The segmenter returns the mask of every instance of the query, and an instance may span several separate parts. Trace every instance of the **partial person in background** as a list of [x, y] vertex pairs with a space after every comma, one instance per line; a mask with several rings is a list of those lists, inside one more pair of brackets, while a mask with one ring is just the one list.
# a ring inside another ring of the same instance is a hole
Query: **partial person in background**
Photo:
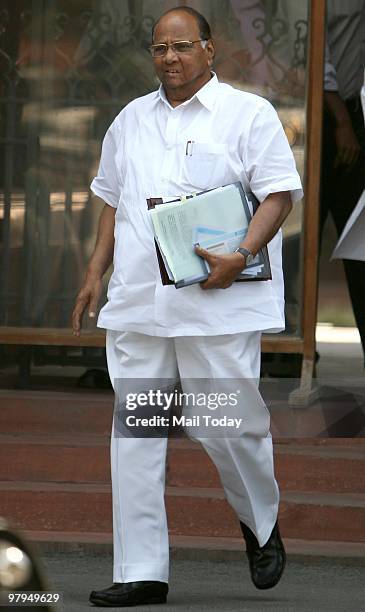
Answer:
[[[360, 94], [364, 74], [365, 52], [365, 0], [353, 0], [349, 3], [338, 0], [327, 0], [326, 52], [325, 63], [321, 187], [320, 238], [322, 237], [323, 229], [328, 213], [332, 215], [338, 235], [340, 235], [365, 186], [365, 133]], [[363, 348], [365, 354], [365, 262], [353, 260], [344, 260], [344, 264], [351, 301]]]

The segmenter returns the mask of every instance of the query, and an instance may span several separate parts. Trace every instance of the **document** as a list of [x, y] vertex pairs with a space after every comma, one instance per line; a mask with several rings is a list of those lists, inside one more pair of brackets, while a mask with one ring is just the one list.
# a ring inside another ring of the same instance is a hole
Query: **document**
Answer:
[[349, 259], [365, 261], [365, 242], [364, 238], [365, 234], [365, 190], [348, 220], [342, 233], [332, 254], [331, 259]]
[[[175, 284], [177, 288], [204, 281], [208, 276], [210, 271], [207, 262], [196, 254], [194, 249], [197, 244], [215, 253], [232, 253], [245, 238], [252, 215], [251, 211], [254, 204], [247, 199], [240, 182], [228, 185], [190, 196], [184, 196], [170, 202], [161, 203], [150, 209], [150, 213], [156, 242], [168, 276]], [[250, 266], [246, 268], [240, 276], [240, 280], [266, 280], [272, 277], [267, 252], [263, 249], [258, 254]]]

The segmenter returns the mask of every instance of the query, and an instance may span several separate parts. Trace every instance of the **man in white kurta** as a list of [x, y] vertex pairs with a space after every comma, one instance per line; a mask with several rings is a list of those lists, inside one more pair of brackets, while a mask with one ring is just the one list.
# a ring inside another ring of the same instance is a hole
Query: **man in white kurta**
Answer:
[[[281, 255], [281, 232], [277, 233], [269, 245], [273, 281], [237, 284], [226, 290], [202, 291], [198, 284], [177, 291], [173, 286], [162, 286], [148, 214], [146, 199], [152, 197], [181, 195], [240, 181], [246, 191], [252, 191], [261, 203], [272, 192], [291, 191], [292, 202], [302, 197], [301, 185], [293, 157], [277, 113], [267, 100], [218, 82], [216, 75], [190, 99], [174, 108], [167, 101], [163, 88], [135, 100], [125, 107], [112, 123], [104, 139], [99, 171], [91, 186], [94, 193], [116, 209], [114, 267], [108, 290], [108, 301], [99, 314], [98, 327], [165, 337], [233, 334], [250, 331], [278, 332], [284, 329], [283, 281]], [[193, 156], [185, 156], [186, 142], [194, 140]]]
[[[277, 583], [284, 568], [267, 570], [275, 555], [273, 545], [277, 520], [279, 493], [273, 470], [273, 456], [268, 414], [257, 388], [260, 371], [260, 341], [262, 331], [278, 332], [284, 329], [284, 311], [280, 224], [294, 202], [302, 197], [301, 184], [290, 148], [276, 112], [266, 100], [219, 82], [211, 67], [215, 49], [209, 34], [205, 36], [197, 16], [182, 9], [166, 13], [157, 23], [152, 42], [167, 45], [164, 56], [154, 58], [155, 68], [162, 84], [159, 89], [128, 104], [113, 121], [104, 138], [99, 170], [90, 188], [105, 202], [105, 215], [114, 216], [114, 267], [108, 290], [108, 300], [99, 315], [98, 326], [107, 329], [107, 359], [111, 379], [166, 378], [173, 380], [179, 375], [182, 381], [202, 378], [211, 380], [230, 379], [255, 381], [255, 400], [243, 407], [252, 426], [240, 437], [222, 436], [199, 438], [217, 467], [228, 500], [236, 512], [246, 540], [252, 579], [258, 588], [269, 588]], [[166, 601], [169, 565], [168, 537], [164, 499], [166, 438], [127, 438], [117, 434], [113, 426], [111, 450], [113, 501], [114, 566], [113, 587], [91, 594], [91, 601], [97, 605], [129, 605]], [[244, 190], [252, 191], [261, 203], [261, 218], [247, 235], [242, 246], [255, 253], [270, 238], [268, 245], [272, 272], [272, 281], [233, 283], [245, 263], [244, 255], [236, 254], [208, 259], [211, 275], [206, 283], [179, 289], [162, 285], [146, 203], [146, 198], [183, 195], [241, 180]], [[74, 315], [74, 331], [79, 334], [81, 313], [88, 306], [92, 316], [100, 289], [100, 279], [109, 262], [97, 245]], [[189, 54], [178, 52], [170, 43], [183, 40], [194, 41]], [[267, 566], [260, 578], [254, 557], [256, 553], [264, 559]], [[186, 156], [187, 141], [194, 141], [193, 155]], [[286, 202], [286, 214], [280, 212], [280, 201]]]

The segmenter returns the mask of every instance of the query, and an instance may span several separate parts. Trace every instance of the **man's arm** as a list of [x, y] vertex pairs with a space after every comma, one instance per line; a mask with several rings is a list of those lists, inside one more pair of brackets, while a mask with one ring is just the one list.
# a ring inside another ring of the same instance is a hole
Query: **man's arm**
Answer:
[[72, 321], [73, 333], [79, 337], [81, 328], [81, 322], [84, 311], [88, 307], [89, 313], [89, 317], [95, 317], [98, 303], [102, 289], [102, 278], [112, 262], [114, 246], [114, 229], [116, 209], [106, 203], [100, 215], [96, 243], [94, 251], [88, 265], [83, 285], [77, 296], [74, 309], [72, 315]]
[[327, 33], [325, 49], [324, 80], [324, 103], [325, 107], [333, 118], [335, 125], [335, 136], [337, 152], [335, 162], [335, 167], [342, 164], [350, 166], [357, 161], [360, 151], [360, 146], [352, 126], [352, 122], [345, 103], [339, 93], [339, 88], [336, 70], [334, 63], [332, 60], [330, 48], [328, 42], [328, 33]]
[[[292, 206], [289, 191], [284, 191], [271, 194], [261, 203], [251, 221], [246, 237], [240, 246], [249, 249], [254, 255], [274, 237], [291, 210]], [[208, 262], [211, 271], [208, 279], [199, 285], [204, 289], [220, 288], [224, 289], [229, 287], [239, 275], [244, 268], [245, 261], [242, 254], [238, 253], [223, 255], [215, 255], [210, 253], [204, 249], [196, 246], [196, 253], [202, 257]]]
[[350, 166], [356, 162], [359, 156], [361, 148], [353, 128], [350, 116], [345, 103], [342, 99], [337, 91], [324, 91], [324, 99], [325, 105], [335, 121], [335, 135], [337, 151], [335, 166], [342, 164]]

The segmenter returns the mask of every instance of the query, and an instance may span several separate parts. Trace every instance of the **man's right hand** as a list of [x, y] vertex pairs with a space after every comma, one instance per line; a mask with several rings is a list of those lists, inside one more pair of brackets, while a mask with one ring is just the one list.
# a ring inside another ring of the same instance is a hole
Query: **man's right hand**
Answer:
[[91, 318], [95, 318], [98, 305], [102, 290], [102, 279], [99, 277], [87, 277], [86, 281], [77, 296], [74, 309], [72, 315], [72, 320], [73, 334], [79, 337], [82, 325], [82, 317], [84, 312], [88, 307], [88, 316]]
[[83, 313], [87, 307], [89, 318], [95, 318], [98, 305], [102, 290], [102, 279], [104, 274], [112, 262], [114, 245], [114, 233], [116, 209], [105, 203], [99, 219], [97, 238], [95, 249], [88, 265], [84, 283], [76, 299], [75, 306], [72, 315], [72, 325], [74, 335], [79, 336], [81, 329], [81, 324]]
[[361, 152], [361, 148], [353, 128], [351, 118], [346, 104], [337, 91], [325, 91], [324, 96], [325, 106], [332, 116], [334, 121], [335, 127], [334, 136], [335, 136], [337, 152], [334, 166], [337, 167], [341, 165], [351, 168], [357, 161]]
[[336, 126], [335, 131], [335, 135], [337, 150], [337, 154], [334, 166], [336, 167], [340, 165], [353, 166], [357, 161], [361, 151], [361, 147], [358, 141], [350, 120], [340, 125]]

